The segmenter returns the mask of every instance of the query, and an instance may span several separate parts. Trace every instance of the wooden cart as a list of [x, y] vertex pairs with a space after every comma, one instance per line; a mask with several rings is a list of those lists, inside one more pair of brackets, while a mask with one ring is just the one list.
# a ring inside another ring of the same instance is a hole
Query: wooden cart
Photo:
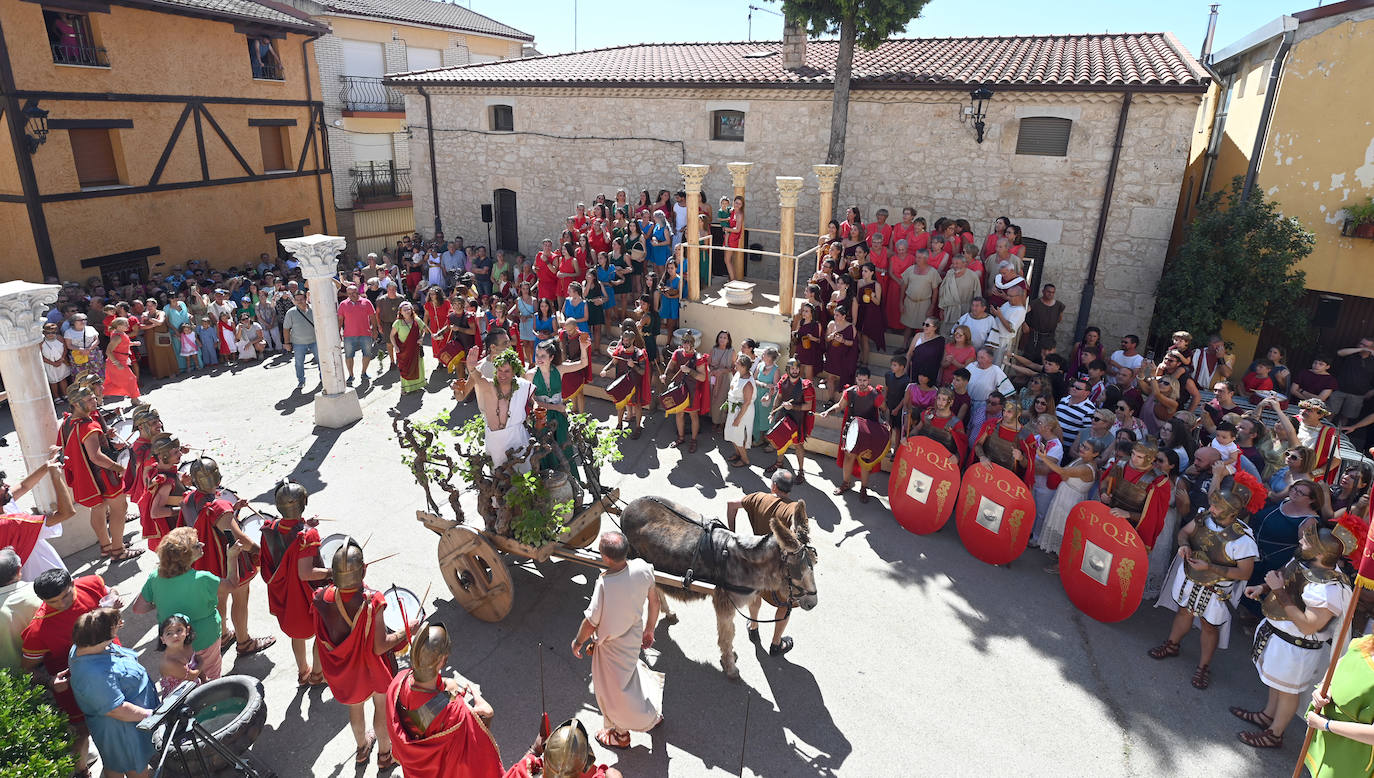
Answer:
[[[557, 540], [540, 546], [532, 546], [503, 535], [445, 518], [423, 510], [417, 511], [417, 520], [440, 536], [438, 544], [438, 563], [446, 584], [457, 602], [474, 617], [485, 622], [499, 622], [508, 615], [514, 605], [514, 584], [501, 553], [542, 563], [557, 558], [605, 570], [605, 565], [598, 553], [587, 549], [599, 537], [601, 516], [607, 512], [618, 514], [619, 489], [613, 489], [600, 500], [592, 503], [576, 516]], [[657, 583], [683, 588], [682, 577], [655, 572]], [[710, 594], [715, 590], [712, 584], [693, 581], [687, 588], [698, 593]]]

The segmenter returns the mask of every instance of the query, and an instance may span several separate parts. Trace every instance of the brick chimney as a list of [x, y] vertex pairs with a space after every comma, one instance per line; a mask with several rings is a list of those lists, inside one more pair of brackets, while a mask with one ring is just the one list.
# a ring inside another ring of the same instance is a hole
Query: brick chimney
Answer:
[[782, 47], [783, 67], [790, 70], [801, 69], [805, 64], [805, 60], [807, 41], [806, 29], [803, 23], [795, 19], [787, 18], [784, 26]]

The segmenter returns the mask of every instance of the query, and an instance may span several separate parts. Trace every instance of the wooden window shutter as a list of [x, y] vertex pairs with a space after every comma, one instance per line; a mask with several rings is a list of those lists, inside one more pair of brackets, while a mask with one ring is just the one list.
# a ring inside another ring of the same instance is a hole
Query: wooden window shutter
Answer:
[[115, 185], [120, 183], [115, 157], [108, 129], [73, 129], [68, 131], [73, 153], [79, 184], [83, 187]]
[[262, 152], [264, 171], [282, 170], [287, 169], [282, 141], [281, 128], [276, 126], [264, 126], [259, 128], [260, 140]]
[[1067, 156], [1069, 138], [1072, 125], [1072, 120], [1056, 117], [1027, 117], [1020, 120], [1016, 154], [1051, 156]]

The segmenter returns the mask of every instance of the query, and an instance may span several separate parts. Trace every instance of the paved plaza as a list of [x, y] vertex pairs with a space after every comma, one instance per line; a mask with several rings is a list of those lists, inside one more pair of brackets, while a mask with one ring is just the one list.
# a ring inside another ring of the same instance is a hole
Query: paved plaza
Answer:
[[[1287, 775], [1303, 732], [1293, 723], [1284, 750], [1258, 753], [1235, 740], [1243, 724], [1227, 714], [1227, 705], [1262, 706], [1265, 693], [1250, 662], [1243, 634], [1217, 657], [1211, 689], [1199, 692], [1187, 683], [1197, 656], [1197, 633], [1188, 638], [1182, 658], [1157, 663], [1144, 653], [1166, 635], [1170, 612], [1147, 608], [1123, 624], [1099, 624], [1075, 610], [1035, 549], [1007, 568], [988, 567], [965, 552], [952, 524], [932, 537], [910, 535], [893, 521], [883, 498], [861, 506], [855, 494], [833, 498], [834, 462], [808, 460], [807, 482], [793, 493], [806, 501], [817, 551], [819, 606], [792, 619], [796, 649], [778, 660], [737, 636], [741, 680], [732, 683], [720, 671], [712, 610], [706, 603], [678, 605], [679, 624], [660, 625], [647, 661], [666, 676], [663, 725], [651, 735], [637, 733], [628, 752], [597, 750], [600, 761], [617, 763], [627, 776], [1029, 775], [1036, 776]], [[296, 394], [290, 362], [277, 360], [146, 385], [146, 398], [183, 443], [218, 460], [226, 486], [258, 505], [270, 505], [273, 482], [289, 474], [312, 492], [308, 513], [336, 520], [320, 526], [321, 535], [344, 531], [368, 539], [368, 558], [397, 554], [369, 569], [368, 584], [430, 591], [428, 603], [455, 635], [452, 667], [478, 683], [496, 711], [493, 731], [507, 765], [523, 754], [538, 732], [541, 641], [547, 708], [554, 723], [576, 715], [593, 731], [601, 726], [590, 684], [590, 662], [573, 658], [568, 648], [592, 588], [595, 570], [572, 563], [510, 560], [516, 590], [514, 611], [500, 624], [481, 623], [456, 606], [437, 569], [435, 536], [414, 519], [424, 495], [402, 463], [391, 425], [397, 413], [423, 421], [455, 406], [444, 381], [433, 380], [424, 396], [400, 397], [396, 372], [359, 387], [365, 419], [345, 430], [314, 429], [311, 396]], [[225, 670], [265, 680], [269, 724], [251, 753], [283, 777], [375, 775], [375, 766], [356, 772], [345, 710], [325, 689], [298, 690], [287, 639], [266, 652], [240, 660], [230, 651]], [[755, 449], [753, 469], [726, 468], [714, 437], [693, 456], [666, 447], [672, 437], [660, 412], [605, 477], [626, 498], [662, 494], [722, 519], [726, 501], [767, 487], [761, 471], [772, 456]], [[131, 600], [156, 562], [151, 553], [108, 571], [93, 547], [68, 561], [74, 573], [99, 572]], [[156, 672], [152, 618], [130, 615], [122, 636]], [[278, 634], [259, 580], [251, 613], [254, 634]], [[18, 449], [6, 411], [0, 468], [19, 473]], [[593, 399], [588, 411], [604, 420], [611, 406]], [[457, 422], [476, 412], [472, 403], [453, 410]]]

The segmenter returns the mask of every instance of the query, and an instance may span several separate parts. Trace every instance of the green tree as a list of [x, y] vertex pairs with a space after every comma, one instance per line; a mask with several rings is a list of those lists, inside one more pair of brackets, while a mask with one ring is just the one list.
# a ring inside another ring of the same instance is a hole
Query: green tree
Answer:
[[1305, 311], [1298, 305], [1305, 292], [1305, 273], [1295, 267], [1314, 250], [1315, 236], [1295, 218], [1282, 216], [1276, 203], [1266, 199], [1258, 188], [1242, 199], [1243, 178], [1237, 175], [1228, 191], [1206, 195], [1198, 206], [1181, 248], [1166, 262], [1157, 293], [1153, 330], [1156, 340], [1166, 340], [1171, 332], [1187, 329], [1198, 339], [1219, 331], [1223, 320], [1231, 320], [1252, 334], [1267, 324], [1280, 331], [1289, 348], [1300, 348], [1310, 343], [1312, 333]]
[[910, 22], [918, 17], [929, 0], [782, 0], [784, 15], [803, 23], [811, 36], [839, 34], [839, 46], [834, 69], [834, 92], [827, 164], [843, 165], [855, 43], [870, 51], [893, 35], [902, 32]]
[[56, 708], [44, 687], [34, 684], [28, 675], [7, 669], [0, 669], [0, 778], [65, 778], [71, 775], [75, 765], [65, 714]]

